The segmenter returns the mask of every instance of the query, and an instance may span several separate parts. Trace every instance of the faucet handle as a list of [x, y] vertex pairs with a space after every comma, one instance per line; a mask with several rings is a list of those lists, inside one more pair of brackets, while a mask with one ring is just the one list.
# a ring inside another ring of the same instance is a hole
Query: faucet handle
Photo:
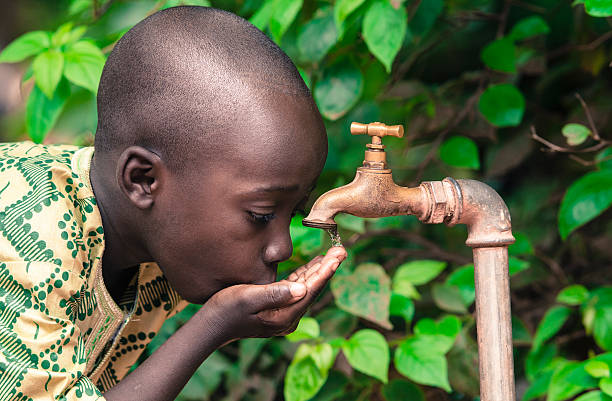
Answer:
[[[375, 137], [381, 138], [385, 136], [393, 136], [401, 138], [404, 133], [404, 129], [402, 125], [389, 126], [383, 123], [377, 122], [366, 124], [356, 122], [352, 122], [350, 127], [350, 131], [352, 135], [359, 135], [366, 134]], [[376, 140], [373, 137], [373, 142]]]

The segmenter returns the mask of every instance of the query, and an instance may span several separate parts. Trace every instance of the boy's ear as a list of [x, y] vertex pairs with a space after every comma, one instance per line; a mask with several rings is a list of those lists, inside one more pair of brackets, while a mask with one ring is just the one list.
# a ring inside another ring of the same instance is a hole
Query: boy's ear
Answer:
[[121, 189], [131, 202], [137, 207], [141, 209], [146, 209], [151, 207], [154, 203], [162, 184], [166, 166], [158, 155], [142, 147], [136, 146], [132, 146], [125, 149], [118, 158], [117, 167], [117, 181]]

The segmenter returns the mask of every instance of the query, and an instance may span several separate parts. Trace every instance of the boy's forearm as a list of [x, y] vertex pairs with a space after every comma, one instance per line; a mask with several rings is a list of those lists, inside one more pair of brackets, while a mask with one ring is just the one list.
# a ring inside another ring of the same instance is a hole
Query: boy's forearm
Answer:
[[109, 401], [139, 401], [169, 401], [174, 400], [202, 362], [214, 351], [230, 339], [226, 336], [220, 323], [214, 317], [214, 312], [205, 307], [197, 313], [138, 367], [113, 388], [105, 393], [104, 397]]

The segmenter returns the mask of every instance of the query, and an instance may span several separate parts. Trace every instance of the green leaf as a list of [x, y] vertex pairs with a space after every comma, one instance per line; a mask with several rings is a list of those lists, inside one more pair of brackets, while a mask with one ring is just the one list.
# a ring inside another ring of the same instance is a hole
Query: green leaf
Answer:
[[565, 125], [562, 129], [562, 133], [566, 138], [568, 144], [572, 146], [580, 145], [592, 134], [590, 129], [581, 124], [571, 123]]
[[426, 1], [421, 1], [414, 15], [410, 21], [410, 29], [413, 35], [422, 38], [431, 30], [436, 20], [442, 12], [444, 8], [444, 0], [428, 0]]
[[415, 308], [413, 301], [409, 298], [397, 293], [393, 292], [391, 294], [389, 309], [389, 314], [392, 316], [398, 316], [403, 317], [407, 324], [411, 322], [414, 315]]
[[577, 180], [569, 187], [561, 203], [558, 220], [560, 236], [565, 240], [570, 233], [579, 227], [598, 216], [612, 204], [612, 170], [603, 170], [588, 173]]
[[600, 380], [599, 385], [599, 386], [603, 393], [604, 393], [609, 396], [612, 396], [612, 379], [608, 377], [605, 377]]
[[313, 62], [320, 62], [330, 49], [335, 45], [338, 35], [333, 15], [329, 15], [321, 18], [316, 18], [310, 21], [301, 28], [297, 41], [297, 45], [301, 55], [304, 59]]
[[278, 0], [269, 22], [269, 28], [273, 38], [279, 44], [283, 36], [297, 16], [303, 5], [303, 0]]
[[600, 391], [591, 391], [576, 398], [575, 401], [612, 401], [612, 397], [610, 397], [606, 395]]
[[423, 347], [423, 343], [413, 337], [403, 341], [396, 350], [394, 357], [394, 364], [398, 372], [417, 383], [438, 387], [450, 392], [451, 390], [448, 380], [448, 375], [447, 362], [444, 356], [438, 353], [431, 352], [431, 350]]
[[463, 314], [468, 312], [464, 302], [464, 297], [459, 287], [453, 285], [441, 284], [435, 283], [432, 288], [432, 296], [435, 304], [441, 309], [445, 311]]
[[516, 41], [525, 39], [540, 35], [549, 33], [550, 29], [547, 23], [541, 17], [537, 16], [531, 16], [523, 19], [517, 22], [513, 27], [508, 37], [512, 40]]
[[592, 16], [597, 17], [607, 17], [612, 16], [612, 3], [608, 0], [584, 0], [585, 9], [586, 13]]
[[12, 63], [21, 61], [29, 57], [42, 52], [50, 47], [51, 41], [51, 36], [49, 32], [43, 31], [33, 31], [20, 36], [3, 49], [0, 55], [0, 63], [8, 62]]
[[67, 43], [71, 37], [70, 33], [73, 26], [73, 22], [68, 22], [63, 24], [52, 34], [51, 39], [51, 43], [53, 47], [59, 47]]
[[365, 220], [362, 218], [348, 214], [339, 214], [334, 218], [340, 228], [356, 232], [357, 233], [362, 234], [366, 232], [365, 225]]
[[380, 380], [384, 383], [387, 383], [388, 377], [388, 370], [390, 358], [388, 345], [384, 336], [375, 330], [368, 329], [364, 329], [357, 332], [348, 340], [342, 345], [342, 349], [348, 361], [353, 368], [363, 373], [367, 374]]
[[566, 400], [585, 390], [593, 388], [597, 385], [597, 381], [589, 375], [584, 369], [585, 363], [568, 362], [558, 366], [553, 374], [548, 388], [547, 401], [557, 401]]
[[393, 379], [382, 388], [382, 394], [385, 400], [386, 401], [425, 401], [425, 395], [419, 387], [408, 381], [399, 379]]
[[370, 51], [385, 67], [388, 73], [390, 73], [393, 62], [402, 45], [406, 33], [407, 25], [407, 14], [404, 6], [400, 6], [398, 9], [394, 8], [388, 0], [378, 0], [371, 4], [365, 14], [362, 29], [363, 36], [367, 46]]
[[353, 331], [357, 323], [357, 318], [353, 315], [341, 309], [333, 307], [328, 307], [317, 315], [317, 319], [320, 323], [320, 327], [321, 335], [327, 338], [344, 337]]
[[314, 97], [321, 113], [326, 118], [330, 120], [336, 120], [344, 115], [354, 106], [361, 96], [363, 89], [363, 77], [359, 69], [349, 62], [342, 62], [336, 64], [324, 72], [322, 79], [317, 82], [314, 91]]
[[525, 107], [525, 101], [523, 96], [519, 90], [514, 86], [510, 84], [498, 84], [489, 86], [480, 97], [478, 105], [479, 110], [489, 123], [498, 127], [518, 126], [522, 120]]
[[363, 4], [365, 0], [339, 0], [335, 2], [334, 9], [334, 18], [337, 28], [340, 29], [344, 20], [354, 11]]
[[612, 147], [607, 147], [596, 155], [595, 159], [597, 162], [597, 167], [600, 169], [612, 170]]
[[406, 280], [400, 280], [402, 279], [395, 280], [394, 278], [392, 285], [393, 292], [405, 297], [412, 299], [419, 300], [421, 297], [419, 293], [415, 287], [410, 281]]
[[462, 266], [453, 271], [447, 278], [445, 284], [455, 286], [459, 289], [464, 304], [467, 308], [474, 302], [475, 298], [474, 266], [471, 264]]
[[28, 99], [26, 107], [26, 125], [27, 131], [31, 139], [36, 143], [42, 143], [45, 137], [55, 124], [64, 106], [69, 95], [69, 85], [64, 81], [59, 84], [51, 100], [35, 85], [33, 87]]
[[269, 22], [275, 10], [277, 4], [279, 0], [267, 0], [248, 21], [259, 29], [263, 31], [268, 27]]
[[104, 56], [101, 50], [95, 45], [87, 41], [79, 41], [70, 46], [65, 55], [65, 61], [64, 74], [68, 80], [77, 85], [86, 88], [96, 95], [99, 82], [105, 62]]
[[311, 401], [335, 401], [339, 399], [342, 395], [346, 393], [346, 387], [349, 381], [345, 375], [337, 370], [330, 370], [329, 376], [324, 385]]
[[443, 354], [447, 353], [452, 347], [461, 329], [461, 322], [455, 315], [448, 315], [436, 322], [429, 318], [423, 318], [415, 325], [414, 330], [416, 335], [413, 339], [415, 344], [418, 343], [432, 352]]
[[331, 285], [331, 289], [334, 296], [336, 304], [343, 310], [371, 321], [379, 325], [384, 328], [391, 329], [392, 326], [388, 319], [388, 315], [391, 292], [390, 285], [390, 280], [383, 268], [379, 264], [367, 263], [358, 266], [352, 274], [346, 275], [341, 275], [337, 274], [332, 278]]
[[523, 255], [534, 255], [534, 249], [532, 244], [530, 240], [524, 233], [520, 232], [514, 232], [513, 235], [516, 241], [509, 246], [509, 254], [514, 256]]
[[554, 372], [550, 371], [540, 375], [532, 381], [531, 385], [528, 387], [523, 396], [522, 401], [528, 401], [544, 396], [547, 392], [553, 373]]
[[418, 260], [405, 263], [399, 266], [394, 276], [393, 280], [394, 284], [404, 281], [407, 281], [414, 285], [422, 285], [427, 283], [436, 277], [446, 268], [447, 264], [446, 262], [433, 260]]
[[239, 345], [238, 366], [241, 372], [247, 372], [252, 363], [253, 363], [262, 350], [265, 345], [271, 340], [267, 338], [244, 338], [239, 341]]
[[518, 341], [526, 343], [531, 343], [532, 337], [529, 331], [523, 321], [518, 317], [513, 315], [511, 320], [512, 322], [512, 337], [514, 341]]
[[593, 377], [598, 378], [610, 377], [610, 368], [607, 363], [601, 361], [591, 360], [586, 363], [585, 368], [586, 372]]
[[71, 0], [70, 5], [68, 9], [68, 15], [71, 16], [82, 13], [84, 11], [92, 8], [93, 2], [92, 0]]
[[516, 73], [516, 48], [513, 41], [507, 38], [503, 38], [493, 41], [484, 47], [481, 53], [481, 60], [491, 69], [497, 71], [509, 73]]
[[313, 397], [323, 385], [335, 358], [335, 354], [330, 344], [323, 343], [313, 346], [306, 344], [302, 344], [298, 349], [285, 375], [284, 392], [285, 400], [290, 401], [306, 401]]
[[468, 168], [476, 170], [480, 168], [478, 149], [474, 141], [469, 138], [462, 136], [453, 136], [453, 137], [446, 139], [442, 144], [439, 150], [440, 158], [447, 164], [454, 167]]
[[564, 303], [568, 305], [579, 305], [583, 303], [587, 300], [589, 296], [589, 292], [584, 286], [580, 285], [572, 285], [565, 288], [558, 294], [557, 298], [557, 302]]
[[85, 26], [78, 26], [80, 27], [76, 27], [71, 31], [67, 40], [67, 43], [74, 43], [80, 39], [85, 33], [87, 31], [87, 27]]
[[164, 9], [172, 7], [187, 5], [198, 6], [210, 7], [211, 5], [210, 1], [208, 0], [167, 0], [163, 6], [159, 9]]
[[229, 370], [231, 366], [231, 362], [219, 352], [215, 351], [204, 361], [192, 376], [183, 389], [179, 396], [188, 399], [197, 399], [208, 398], [217, 388], [222, 383], [223, 374]]
[[61, 79], [64, 65], [64, 55], [56, 50], [47, 50], [37, 56], [34, 60], [32, 65], [36, 84], [49, 99], [51, 99], [55, 90]]
[[550, 344], [545, 344], [538, 349], [533, 349], [528, 353], [525, 364], [526, 373], [527, 377], [530, 381], [534, 381], [546, 371], [548, 371], [551, 367], [551, 363], [556, 355], [557, 353], [557, 348], [555, 344], [549, 343]]
[[530, 263], [512, 256], [510, 256], [509, 259], [509, 275], [511, 276], [521, 272], [529, 268], [530, 267]]
[[544, 342], [553, 337], [561, 328], [568, 318], [571, 313], [571, 309], [563, 306], [557, 306], [549, 309], [544, 316], [539, 324], [534, 337], [533, 345], [533, 349], [538, 350], [544, 343]]
[[612, 306], [604, 306], [606, 307], [596, 308], [593, 326], [593, 336], [598, 346], [607, 351], [612, 351]]
[[311, 339], [315, 339], [319, 337], [320, 333], [320, 329], [317, 320], [311, 317], [303, 317], [299, 322], [296, 330], [292, 333], [286, 336], [287, 340], [294, 342], [298, 342], [304, 340]]
[[294, 248], [303, 254], [310, 255], [319, 252], [323, 244], [323, 231], [319, 229], [314, 229], [303, 226], [302, 221], [304, 216], [296, 215], [293, 218], [290, 224], [290, 232]]

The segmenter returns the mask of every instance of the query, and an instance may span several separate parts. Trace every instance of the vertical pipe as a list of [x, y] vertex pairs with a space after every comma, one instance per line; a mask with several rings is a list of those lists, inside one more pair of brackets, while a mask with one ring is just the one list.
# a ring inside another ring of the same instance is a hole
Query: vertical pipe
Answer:
[[506, 245], [496, 247], [483, 247], [473, 248], [475, 275], [477, 328], [479, 356], [480, 388], [480, 396], [482, 401], [515, 401], [513, 360], [508, 265], [508, 250]]

